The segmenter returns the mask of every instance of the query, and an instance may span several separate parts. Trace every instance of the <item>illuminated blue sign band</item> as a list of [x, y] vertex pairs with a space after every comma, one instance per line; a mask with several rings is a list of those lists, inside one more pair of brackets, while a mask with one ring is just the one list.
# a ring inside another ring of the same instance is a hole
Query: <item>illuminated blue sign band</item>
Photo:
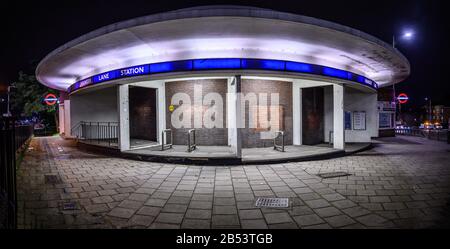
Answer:
[[304, 63], [294, 62], [288, 62], [290, 61], [286, 62], [286, 70], [289, 71], [307, 73], [313, 73], [313, 65]]
[[372, 88], [377, 89], [378, 85], [373, 81], [363, 76], [359, 75], [343, 70], [317, 65], [305, 63], [288, 61], [264, 59], [219, 58], [214, 58], [210, 59], [199, 59], [178, 61], [155, 63], [130, 67], [114, 70], [95, 75], [91, 77], [77, 82], [69, 87], [69, 93], [93, 84], [99, 83], [121, 78], [133, 77], [143, 75], [149, 75], [161, 73], [182, 72], [209, 70], [261, 70], [278, 71], [300, 73], [324, 76], [352, 81]]
[[241, 67], [241, 60], [239, 59], [203, 59], [201, 60], [194, 60], [193, 63], [193, 68], [196, 70], [203, 70], [222, 69], [240, 69]]
[[273, 60], [250, 59], [249, 59], [242, 59], [242, 69], [258, 69], [269, 70], [284, 71], [285, 69], [285, 61]]
[[324, 75], [333, 77], [338, 78], [349, 80], [353, 80], [352, 79], [353, 74], [349, 72], [343, 70], [327, 67], [323, 67], [323, 73]]
[[191, 71], [193, 62], [189, 60], [187, 61], [182, 61], [166, 62], [150, 64], [150, 74], [161, 73], [173, 72], [182, 71]]

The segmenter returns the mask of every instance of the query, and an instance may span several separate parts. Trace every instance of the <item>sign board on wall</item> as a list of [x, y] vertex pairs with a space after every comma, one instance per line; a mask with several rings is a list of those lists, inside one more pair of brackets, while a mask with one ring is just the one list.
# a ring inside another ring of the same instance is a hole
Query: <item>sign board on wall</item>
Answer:
[[391, 128], [391, 113], [387, 113], [386, 112], [382, 113], [379, 113], [379, 128]]
[[345, 130], [351, 130], [352, 128], [352, 113], [348, 111], [345, 111]]
[[378, 109], [379, 111], [388, 112], [395, 112], [396, 108], [396, 104], [395, 102], [383, 101], [378, 101]]
[[366, 112], [362, 111], [361, 112], [357, 111], [356, 111], [354, 112], [353, 113], [353, 129], [356, 130], [366, 130]]

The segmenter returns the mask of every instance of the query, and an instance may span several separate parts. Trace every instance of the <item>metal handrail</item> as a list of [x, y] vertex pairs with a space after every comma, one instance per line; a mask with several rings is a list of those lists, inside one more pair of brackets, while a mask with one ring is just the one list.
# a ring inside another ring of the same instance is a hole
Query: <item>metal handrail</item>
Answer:
[[[171, 129], [166, 129], [162, 131], [162, 137], [161, 150], [163, 151], [167, 148], [171, 149], [173, 145], [173, 134]], [[169, 143], [165, 144], [165, 135], [166, 133], [170, 133], [170, 145]]]
[[[278, 150], [282, 152], [285, 152], [285, 132], [283, 131], [278, 131], [274, 133], [276, 134], [276, 135], [273, 140], [274, 148], [274, 150]], [[281, 134], [281, 145], [278, 145], [276, 142], [276, 140]]]
[[333, 139], [334, 131], [329, 131], [329, 145], [332, 145], [334, 141], [333, 141], [332, 137]]
[[[196, 131], [195, 129], [191, 129], [189, 130], [188, 131], [188, 152], [191, 152], [195, 150], [196, 148], [196, 138], [195, 140], [196, 135]], [[193, 134], [192, 139], [191, 141], [191, 134]]]
[[91, 122], [81, 121], [71, 128], [71, 134], [74, 135], [77, 140], [83, 140], [92, 143], [94, 142], [98, 144], [105, 143], [110, 147], [114, 144], [118, 143], [119, 126], [119, 122]]

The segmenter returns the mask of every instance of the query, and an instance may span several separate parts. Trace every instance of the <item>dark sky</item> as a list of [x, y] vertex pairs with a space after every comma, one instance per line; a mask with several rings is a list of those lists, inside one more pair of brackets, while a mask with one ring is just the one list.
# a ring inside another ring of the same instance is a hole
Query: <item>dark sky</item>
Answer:
[[398, 90], [409, 94], [413, 105], [424, 105], [424, 97], [431, 96], [434, 104], [441, 103], [450, 106], [450, 84], [447, 75], [450, 71], [447, 67], [449, 55], [449, 10], [445, 5], [445, 1], [431, 0], [420, 0], [408, 1], [404, 0], [378, 1], [313, 0], [271, 1], [182, 1], [160, 0], [84, 1], [18, 1], [1, 2], [2, 13], [0, 15], [1, 22], [0, 73], [0, 83], [9, 83], [15, 80], [20, 70], [34, 74], [33, 66], [47, 54], [59, 46], [85, 33], [112, 23], [154, 13], [201, 5], [226, 4], [248, 5], [311, 16], [335, 22], [358, 29], [373, 35], [391, 44], [393, 34], [400, 34], [405, 28], [412, 27], [417, 34], [413, 41], [399, 43], [397, 47], [411, 62], [412, 74], [406, 81], [396, 86]]

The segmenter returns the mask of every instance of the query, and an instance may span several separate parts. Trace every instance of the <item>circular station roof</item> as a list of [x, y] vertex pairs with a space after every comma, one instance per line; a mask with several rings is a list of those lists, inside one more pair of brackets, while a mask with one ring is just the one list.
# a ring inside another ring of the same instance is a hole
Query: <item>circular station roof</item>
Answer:
[[314, 18], [260, 8], [236, 6], [204, 6], [173, 11], [141, 17], [109, 25], [86, 34], [61, 46], [49, 54], [41, 61], [36, 70], [37, 79], [46, 86], [64, 91], [76, 82], [98, 74], [112, 70], [150, 63], [213, 58], [247, 58], [281, 60], [314, 64], [348, 71], [368, 78], [376, 82], [381, 87], [399, 82], [408, 77], [410, 70], [409, 62], [400, 52], [381, 40], [360, 31], [338, 24]]

